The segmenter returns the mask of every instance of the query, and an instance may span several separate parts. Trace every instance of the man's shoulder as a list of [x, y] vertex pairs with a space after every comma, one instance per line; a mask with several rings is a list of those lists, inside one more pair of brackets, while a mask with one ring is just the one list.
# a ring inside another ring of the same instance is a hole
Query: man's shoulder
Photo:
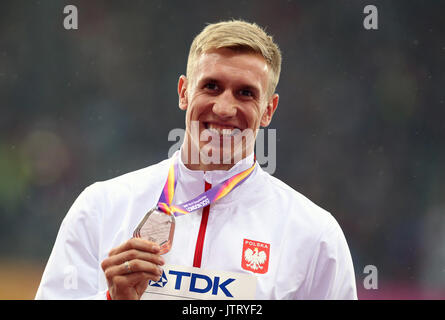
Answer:
[[100, 192], [101, 194], [109, 192], [117, 195], [123, 193], [131, 192], [132, 193], [140, 191], [147, 191], [152, 188], [157, 188], [164, 183], [169, 167], [170, 159], [166, 159], [159, 162], [140, 169], [135, 170], [109, 179], [96, 182], [85, 189], [91, 192]]
[[311, 224], [319, 226], [328, 224], [336, 221], [332, 214], [301, 193], [278, 178], [271, 175], [264, 171], [261, 172], [261, 178], [265, 180], [262, 182], [268, 185], [268, 193], [270, 197], [270, 200], [277, 204], [277, 206], [284, 208], [287, 215], [289, 214], [298, 221], [304, 221]]
[[317, 246], [321, 243], [328, 243], [335, 245], [339, 240], [344, 238], [342, 229], [334, 215], [329, 212], [301, 193], [297, 191], [279, 179], [266, 173], [261, 175], [263, 179], [262, 183], [266, 183], [270, 186], [267, 188], [269, 194], [266, 201], [274, 204], [276, 209], [276, 214], [281, 216], [280, 218], [286, 221], [286, 225], [293, 230], [298, 230], [298, 238], [304, 239], [304, 243], [311, 244]]
[[102, 182], [111, 184], [115, 183], [119, 184], [134, 183], [140, 181], [146, 181], [147, 178], [160, 178], [160, 177], [164, 171], [168, 170], [170, 163], [170, 159], [166, 159], [148, 166], [132, 171], [126, 173], [116, 177], [103, 181]]

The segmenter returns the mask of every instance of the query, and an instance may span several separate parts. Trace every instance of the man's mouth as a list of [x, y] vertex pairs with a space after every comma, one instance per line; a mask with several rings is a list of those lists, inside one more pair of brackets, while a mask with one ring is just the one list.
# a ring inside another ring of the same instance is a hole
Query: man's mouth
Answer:
[[208, 122], [204, 122], [204, 128], [208, 130], [213, 134], [221, 136], [227, 136], [227, 137], [235, 135], [241, 131], [240, 128], [239, 128], [235, 126], [218, 123]]

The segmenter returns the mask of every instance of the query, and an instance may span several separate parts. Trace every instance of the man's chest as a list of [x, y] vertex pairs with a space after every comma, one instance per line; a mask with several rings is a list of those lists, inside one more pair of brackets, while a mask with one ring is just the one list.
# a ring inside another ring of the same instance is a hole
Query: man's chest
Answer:
[[[243, 207], [229, 206], [210, 208], [206, 224], [202, 224], [203, 217], [201, 211], [192, 216], [177, 218], [174, 241], [171, 251], [164, 256], [168, 264], [198, 267], [207, 270], [222, 270], [242, 274], [249, 274], [255, 277], [257, 283], [256, 298], [262, 299], [283, 298], [288, 294], [296, 290], [303, 280], [306, 262], [300, 261], [300, 267], [296, 266], [296, 258], [292, 251], [295, 247], [283, 246], [283, 243], [288, 242], [288, 233], [285, 221], [277, 221], [270, 218], [264, 218], [265, 214], [259, 211], [247, 212]], [[200, 265], [195, 265], [197, 253], [200, 255]]]

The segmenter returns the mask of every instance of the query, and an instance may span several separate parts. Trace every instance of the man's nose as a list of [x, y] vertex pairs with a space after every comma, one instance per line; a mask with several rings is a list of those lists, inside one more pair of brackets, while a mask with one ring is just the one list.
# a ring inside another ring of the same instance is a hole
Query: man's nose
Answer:
[[236, 100], [231, 91], [230, 93], [228, 90], [218, 96], [213, 106], [212, 110], [215, 114], [221, 118], [230, 118], [235, 116], [237, 112], [238, 104], [237, 100]]

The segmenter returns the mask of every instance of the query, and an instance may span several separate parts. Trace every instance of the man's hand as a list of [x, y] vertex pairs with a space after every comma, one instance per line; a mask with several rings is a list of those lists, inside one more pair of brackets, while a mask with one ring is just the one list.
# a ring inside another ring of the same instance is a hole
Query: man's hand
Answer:
[[160, 249], [158, 245], [152, 242], [138, 238], [132, 238], [121, 245], [113, 249], [109, 253], [109, 257], [104, 260], [101, 265], [108, 283], [109, 293], [112, 299], [118, 300], [122, 299], [129, 300], [139, 300], [148, 285], [148, 280], [158, 281], [162, 274], [162, 269], [159, 267], [164, 264], [164, 260], [159, 254]]

